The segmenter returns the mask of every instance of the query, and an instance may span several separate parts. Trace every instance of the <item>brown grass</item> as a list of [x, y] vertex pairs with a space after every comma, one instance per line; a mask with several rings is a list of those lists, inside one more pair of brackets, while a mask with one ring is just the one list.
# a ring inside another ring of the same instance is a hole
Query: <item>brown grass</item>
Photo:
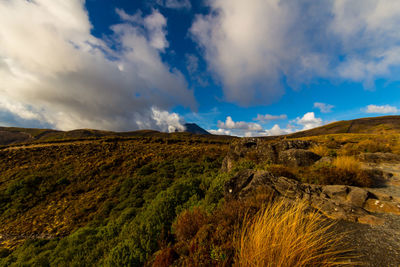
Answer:
[[330, 151], [327, 147], [320, 144], [318, 145], [316, 145], [310, 148], [310, 151], [318, 155], [323, 156], [328, 156], [330, 155]]
[[275, 203], [268, 206], [260, 211], [252, 220], [248, 220], [237, 234], [237, 238], [238, 242], [235, 265], [238, 266], [326, 266], [349, 265], [349, 259], [346, 260], [344, 255], [349, 252], [339, 248], [341, 245], [342, 235], [337, 235], [330, 231], [333, 224], [322, 218], [320, 214], [316, 212], [306, 212], [308, 206], [304, 203], [298, 203], [292, 204], [282, 201], [276, 201]]
[[358, 160], [351, 156], [338, 156], [333, 160], [333, 164], [336, 168], [350, 172], [359, 172], [361, 168], [360, 162]]

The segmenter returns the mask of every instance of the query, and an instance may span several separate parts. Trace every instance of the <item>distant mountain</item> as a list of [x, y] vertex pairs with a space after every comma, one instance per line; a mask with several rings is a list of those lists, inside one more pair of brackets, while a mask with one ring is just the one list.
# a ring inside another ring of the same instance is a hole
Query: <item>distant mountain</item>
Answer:
[[196, 124], [194, 123], [185, 123], [184, 125], [186, 129], [185, 128], [185, 132], [193, 133], [194, 134], [198, 134], [209, 135], [211, 134]]
[[287, 135], [287, 137], [293, 138], [297, 138], [310, 136], [325, 135], [330, 134], [353, 133], [363, 133], [367, 134], [386, 133], [400, 133], [400, 116], [383, 116], [379, 117], [362, 118], [353, 120], [344, 121], [340, 121], [328, 124], [323, 126], [308, 130], [302, 131]]

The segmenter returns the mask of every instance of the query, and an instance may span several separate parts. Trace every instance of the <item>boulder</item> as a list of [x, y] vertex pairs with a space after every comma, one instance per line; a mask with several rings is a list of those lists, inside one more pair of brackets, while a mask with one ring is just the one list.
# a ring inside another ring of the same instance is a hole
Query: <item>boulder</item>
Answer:
[[347, 200], [350, 205], [358, 207], [363, 207], [364, 204], [367, 199], [368, 195], [368, 192], [365, 190], [361, 188], [355, 187], [349, 187], [350, 189], [350, 191], [347, 196]]
[[290, 149], [288, 150], [282, 151], [279, 155], [279, 163], [289, 166], [295, 167], [304, 166], [309, 166], [313, 164], [321, 158], [320, 156], [310, 151], [303, 149]]
[[234, 197], [238, 197], [239, 193], [253, 180], [254, 175], [254, 171], [252, 170], [243, 170], [241, 171], [240, 171], [224, 185], [225, 196]]
[[349, 190], [348, 191], [348, 187], [343, 185], [327, 185], [322, 187], [322, 193], [326, 195], [329, 198], [334, 200], [338, 200], [345, 201]]

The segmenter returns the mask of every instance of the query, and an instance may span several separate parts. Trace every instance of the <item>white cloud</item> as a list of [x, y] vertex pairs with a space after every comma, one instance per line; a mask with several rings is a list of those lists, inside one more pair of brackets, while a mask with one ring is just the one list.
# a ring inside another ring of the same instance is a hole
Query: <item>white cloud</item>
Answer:
[[340, 81], [346, 79], [363, 83], [366, 88], [373, 87], [376, 79], [381, 78], [400, 80], [400, 35], [398, 30], [400, 26], [400, 0], [327, 0], [317, 1], [301, 0], [297, 1], [279, 0], [254, 0], [250, 2], [239, 0], [215, 0], [207, 2], [211, 10], [210, 14], [197, 16], [190, 31], [194, 39], [202, 49], [209, 68], [223, 85], [225, 98], [229, 101], [244, 105], [268, 104], [278, 99], [283, 94], [282, 75], [290, 86], [296, 88], [317, 78], [321, 77]]
[[265, 114], [265, 115], [258, 114], [256, 118], [252, 119], [258, 121], [265, 123], [269, 123], [267, 122], [278, 120], [282, 120], [287, 119], [287, 115], [286, 114], [276, 115]]
[[334, 105], [333, 105], [317, 102], [314, 103], [314, 108], [318, 108], [322, 113], [327, 113], [331, 112], [334, 107]]
[[223, 129], [219, 129], [215, 130], [211, 129], [210, 130], [206, 130], [212, 134], [217, 135], [232, 135], [232, 132], [228, 130]]
[[166, 26], [167, 22], [164, 16], [156, 10], [153, 10], [151, 14], [145, 17], [142, 17], [142, 13], [143, 12], [139, 11], [132, 15], [127, 14], [124, 10], [116, 8], [116, 12], [120, 17], [123, 21], [134, 23], [132, 24], [138, 26], [142, 26], [146, 29], [150, 45], [155, 48], [162, 51], [169, 46], [169, 44], [166, 38]]
[[395, 106], [385, 105], [377, 106], [379, 105], [368, 105], [366, 109], [365, 110], [366, 113], [386, 114], [390, 114], [397, 113], [400, 111]]
[[[196, 104], [192, 91], [188, 90], [185, 78], [178, 70], [172, 69], [162, 61], [161, 54], [168, 45], [165, 35], [166, 19], [156, 10], [144, 17], [139, 13], [130, 16], [121, 10], [116, 11], [120, 14], [123, 23], [111, 27], [113, 34], [107, 37], [107, 42], [97, 38], [89, 33], [92, 27], [82, 0], [39, 0], [34, 1], [16, 0], [0, 2], [0, 96], [2, 109], [23, 119], [37, 119], [58, 129], [95, 128], [117, 130], [129, 130], [145, 128], [162, 129], [165, 125], [154, 119], [153, 107], [163, 111], [179, 105], [195, 108]], [[118, 46], [118, 50], [111, 49]]]
[[191, 8], [191, 4], [189, 0], [157, 0], [157, 2], [158, 4], [167, 8], [176, 9], [189, 9]]
[[287, 129], [281, 129], [278, 124], [276, 124], [269, 130], [265, 130], [265, 134], [268, 136], [274, 136], [288, 134], [293, 132], [293, 130], [289, 128]]
[[176, 113], [170, 113], [166, 111], [162, 111], [154, 107], [153, 106], [152, 111], [153, 118], [156, 122], [156, 125], [163, 131], [173, 132], [180, 131], [184, 131], [186, 127], [182, 124], [183, 122], [182, 118]]
[[298, 117], [290, 122], [285, 128], [281, 128], [277, 123], [272, 128], [268, 129], [264, 129], [261, 125], [255, 123], [247, 122], [242, 121], [236, 122], [228, 115], [225, 122], [218, 121], [218, 129], [214, 130], [215, 129], [206, 130], [213, 134], [218, 134], [240, 136], [252, 137], [261, 136], [273, 136], [289, 134], [298, 131], [311, 129], [323, 125], [322, 119], [315, 117], [314, 112], [309, 112], [300, 117], [302, 118]]
[[224, 135], [229, 135], [250, 137], [263, 136], [270, 136], [281, 135], [290, 133], [294, 131], [292, 128], [282, 129], [276, 123], [272, 128], [268, 130], [263, 129], [262, 126], [256, 123], [240, 121], [238, 122], [233, 121], [229, 115], [224, 122], [219, 121], [217, 127], [218, 125], [218, 130], [206, 130], [213, 134]]
[[322, 125], [322, 119], [320, 118], [316, 118], [314, 112], [309, 112], [305, 114], [304, 115], [302, 118], [298, 118], [294, 120], [295, 123], [304, 127], [303, 128], [302, 130], [306, 130], [318, 127]]
[[241, 121], [235, 122], [232, 120], [231, 116], [228, 116], [225, 122], [219, 121], [218, 122], [218, 127], [222, 129], [233, 129], [242, 130], [257, 131], [261, 131], [262, 129], [261, 125], [254, 123]]

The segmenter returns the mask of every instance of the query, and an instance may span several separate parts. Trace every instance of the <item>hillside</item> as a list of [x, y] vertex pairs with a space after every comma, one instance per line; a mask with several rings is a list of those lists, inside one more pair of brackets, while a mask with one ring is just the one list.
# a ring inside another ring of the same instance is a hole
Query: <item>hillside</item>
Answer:
[[[79, 230], [76, 234], [90, 238], [98, 238], [101, 231], [116, 231], [112, 237], [103, 232], [104, 241], [97, 240], [109, 249], [118, 243], [118, 239], [124, 239], [121, 226], [133, 225], [130, 234], [151, 243], [138, 248], [138, 261], [144, 261], [144, 256], [157, 247], [157, 238], [153, 240], [153, 235], [158, 235], [160, 230], [168, 228], [178, 212], [192, 203], [204, 200], [205, 195], [209, 195], [205, 201], [214, 202], [212, 195], [215, 186], [213, 180], [216, 176], [228, 147], [230, 138], [212, 137], [205, 137], [184, 133], [164, 134], [149, 132], [136, 132], [125, 138], [109, 137], [95, 140], [91, 139], [76, 141], [46, 143], [6, 147], [0, 150], [0, 167], [2, 171], [0, 175], [0, 243], [2, 248], [13, 249], [26, 240], [38, 239], [50, 246], [66, 246], [57, 239], [75, 241], [71, 234]], [[76, 249], [93, 241], [80, 239], [81, 244], [63, 252], [73, 257]], [[136, 227], [146, 227], [148, 219], [157, 227], [146, 234]], [[157, 216], [167, 216], [161, 221], [157, 220]], [[34, 248], [27, 244], [26, 252]], [[168, 209], [163, 209], [164, 205], [173, 205]]]
[[400, 116], [384, 116], [380, 117], [363, 118], [352, 120], [344, 121], [340, 121], [312, 129], [291, 134], [287, 135], [288, 137], [293, 138], [322, 135], [332, 134], [355, 133], [362, 133], [366, 134], [379, 133], [400, 133]]

